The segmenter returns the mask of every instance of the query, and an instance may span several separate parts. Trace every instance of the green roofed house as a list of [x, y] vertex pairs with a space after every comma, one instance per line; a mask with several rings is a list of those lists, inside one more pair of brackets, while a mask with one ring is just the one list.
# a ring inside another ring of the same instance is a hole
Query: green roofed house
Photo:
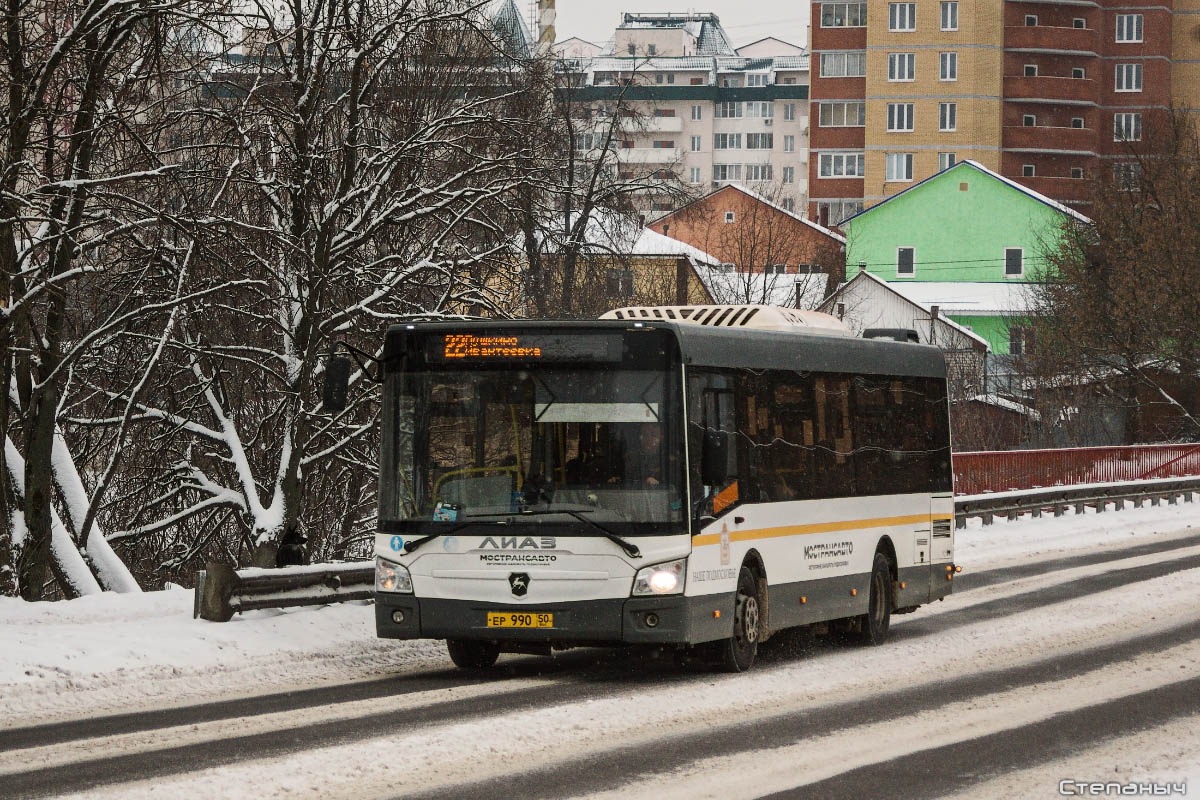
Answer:
[[[970, 160], [960, 162], [845, 220], [847, 280], [822, 306], [822, 311], [841, 312], [850, 328], [911, 328], [936, 334], [929, 320], [940, 317], [986, 342], [992, 356], [1021, 355], [1025, 336], [1021, 321], [1028, 308], [1029, 289], [1045, 271], [1044, 253], [1058, 241], [1066, 221], [1089, 225], [1091, 220], [1076, 211]], [[1006, 371], [997, 363], [990, 372]]]

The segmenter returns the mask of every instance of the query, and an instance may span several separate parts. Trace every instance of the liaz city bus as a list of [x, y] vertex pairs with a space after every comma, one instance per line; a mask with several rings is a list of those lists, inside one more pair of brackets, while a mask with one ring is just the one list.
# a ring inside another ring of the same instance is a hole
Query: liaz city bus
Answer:
[[735, 672], [751, 667], [759, 644], [779, 629], [820, 624], [877, 644], [886, 638], [892, 614], [908, 612], [950, 593], [953, 573], [952, 482], [945, 362], [938, 349], [925, 345], [854, 337], [827, 315], [761, 306], [623, 308], [595, 321], [464, 321], [403, 324], [389, 328], [384, 349], [376, 598], [376, 627], [379, 637], [445, 639], [455, 665], [475, 669], [490, 667], [502, 652], [543, 653], [571, 646], [645, 644], [696, 653]]

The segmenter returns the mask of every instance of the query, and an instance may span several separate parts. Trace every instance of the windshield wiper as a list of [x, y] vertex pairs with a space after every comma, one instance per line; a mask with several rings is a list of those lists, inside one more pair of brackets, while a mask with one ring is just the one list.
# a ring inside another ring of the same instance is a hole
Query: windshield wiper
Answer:
[[534, 515], [560, 513], [566, 514], [599, 530], [606, 538], [620, 546], [624, 552], [632, 558], [641, 558], [640, 549], [633, 543], [612, 532], [597, 522], [585, 517], [578, 511], [572, 509], [560, 508], [531, 509], [524, 508], [519, 512], [523, 515]]
[[406, 541], [403, 547], [403, 553], [408, 554], [413, 552], [419, 548], [424, 544], [439, 537], [448, 536], [468, 526], [478, 524], [490, 524], [505, 525], [510, 523], [507, 519], [501, 520], [486, 520], [472, 519], [461, 522], [446, 529], [433, 534]]

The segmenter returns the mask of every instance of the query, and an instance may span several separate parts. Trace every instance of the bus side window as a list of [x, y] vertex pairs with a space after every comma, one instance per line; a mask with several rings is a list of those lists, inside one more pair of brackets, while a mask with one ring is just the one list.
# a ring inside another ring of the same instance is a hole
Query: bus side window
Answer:
[[713, 516], [712, 498], [726, 486], [704, 486], [701, 481], [702, 444], [705, 430], [722, 431], [730, 435], [728, 471], [730, 484], [737, 481], [740, 445], [737, 441], [738, 437], [735, 416], [734, 394], [731, 377], [721, 373], [696, 371], [690, 375], [688, 387], [688, 414], [689, 420], [688, 441], [690, 470], [691, 498], [697, 517]]

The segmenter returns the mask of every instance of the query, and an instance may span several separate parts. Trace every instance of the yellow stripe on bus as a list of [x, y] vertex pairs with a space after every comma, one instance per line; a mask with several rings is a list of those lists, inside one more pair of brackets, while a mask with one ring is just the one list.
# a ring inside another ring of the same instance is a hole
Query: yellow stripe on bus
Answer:
[[[768, 528], [733, 531], [729, 533], [729, 541], [741, 541], [799, 535], [804, 535], [911, 524], [951, 520], [952, 516], [922, 514], [854, 520], [845, 520]], [[693, 537], [692, 542], [694, 547], [720, 543], [721, 533], [697, 535]]]

